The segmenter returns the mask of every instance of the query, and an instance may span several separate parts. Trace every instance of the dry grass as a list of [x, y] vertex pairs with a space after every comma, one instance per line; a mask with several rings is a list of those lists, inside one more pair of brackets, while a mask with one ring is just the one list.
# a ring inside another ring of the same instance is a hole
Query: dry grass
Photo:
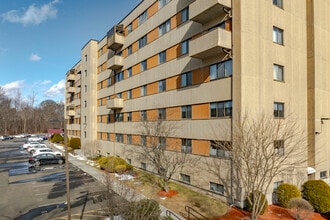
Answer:
[[223, 202], [206, 195], [197, 192], [192, 190], [185, 186], [177, 183], [171, 182], [170, 184], [170, 188], [178, 192], [178, 194], [170, 198], [161, 198], [157, 193], [161, 190], [157, 183], [156, 177], [148, 173], [138, 171], [138, 177], [133, 180], [124, 182], [127, 184], [136, 189], [140, 193], [147, 197], [156, 201], [160, 204], [180, 215], [186, 218], [187, 214], [185, 210], [185, 206], [189, 206], [200, 213], [209, 218], [219, 217], [227, 213], [228, 206]]

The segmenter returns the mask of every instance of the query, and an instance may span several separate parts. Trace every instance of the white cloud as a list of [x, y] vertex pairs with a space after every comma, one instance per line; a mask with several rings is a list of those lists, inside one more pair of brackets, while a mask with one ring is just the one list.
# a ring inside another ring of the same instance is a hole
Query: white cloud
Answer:
[[5, 21], [22, 24], [25, 26], [34, 25], [38, 25], [43, 22], [49, 19], [55, 18], [57, 14], [57, 10], [54, 6], [58, 1], [59, 0], [55, 0], [47, 4], [42, 5], [38, 7], [33, 4], [28, 7], [28, 9], [23, 12], [23, 14], [20, 13], [16, 10], [12, 10], [2, 14], [1, 16], [4, 22]]
[[10, 97], [14, 97], [19, 93], [24, 86], [24, 81], [22, 80], [18, 80], [20, 81], [16, 81], [9, 83], [6, 84], [1, 86], [3, 90], [4, 90], [6, 95]]
[[56, 84], [55, 84], [48, 89], [44, 94], [44, 96], [49, 98], [53, 98], [60, 95], [63, 96], [64, 94], [65, 84], [65, 80], [62, 80], [60, 81]]
[[53, 81], [47, 80], [43, 80], [45, 81], [40, 82], [40, 85], [46, 85], [51, 83]]
[[31, 54], [29, 58], [30, 61], [40, 61], [41, 59], [41, 57], [37, 54]]

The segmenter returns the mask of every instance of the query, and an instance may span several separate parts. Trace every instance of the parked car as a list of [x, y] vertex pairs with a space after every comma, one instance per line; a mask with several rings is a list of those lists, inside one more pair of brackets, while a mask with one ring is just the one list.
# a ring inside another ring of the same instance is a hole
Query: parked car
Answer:
[[29, 137], [28, 140], [30, 142], [40, 142], [44, 141], [44, 138], [43, 137], [35, 136], [31, 136], [33, 137]]
[[11, 138], [8, 136], [0, 136], [0, 140], [5, 141], [5, 140], [9, 140]]
[[40, 143], [36, 145], [32, 145], [25, 149], [30, 153], [32, 153], [36, 150], [42, 148], [48, 148], [46, 144], [40, 144]]
[[38, 149], [33, 150], [29, 153], [33, 154], [31, 155], [34, 156], [45, 153], [49, 153], [60, 156], [63, 156], [63, 153], [59, 151], [54, 151], [53, 149], [49, 148], [40, 148]]
[[47, 164], [61, 164], [65, 163], [65, 157], [61, 156], [58, 156], [51, 153], [43, 153], [38, 155], [30, 157], [28, 161], [30, 165], [35, 166], [37, 166]]
[[28, 142], [24, 144], [23, 143], [23, 148], [27, 150], [29, 147], [33, 146], [40, 145], [40, 142]]

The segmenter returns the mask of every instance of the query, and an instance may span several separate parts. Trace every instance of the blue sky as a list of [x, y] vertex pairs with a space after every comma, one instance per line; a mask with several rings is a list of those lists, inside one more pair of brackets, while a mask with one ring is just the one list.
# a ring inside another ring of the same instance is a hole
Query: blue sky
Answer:
[[122, 20], [141, 0], [2, 0], [0, 6], [0, 85], [5, 91], [8, 96], [15, 97], [20, 92], [22, 98], [26, 100], [31, 100], [31, 97], [35, 97], [35, 106], [45, 100], [50, 99], [58, 102], [64, 100], [64, 81], [66, 72], [81, 59], [81, 49], [90, 39], [101, 40], [110, 28]]

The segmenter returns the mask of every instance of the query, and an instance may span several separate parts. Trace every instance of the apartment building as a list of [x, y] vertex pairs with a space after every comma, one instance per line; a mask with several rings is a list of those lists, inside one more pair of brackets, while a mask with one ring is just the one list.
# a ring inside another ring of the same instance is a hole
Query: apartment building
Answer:
[[[80, 137], [83, 151], [87, 154], [97, 149], [103, 155], [117, 155], [126, 159], [137, 168], [153, 171], [148, 163], [140, 159], [127, 157], [125, 151], [136, 148], [144, 139], [137, 127], [141, 121], [160, 118], [175, 124], [179, 128], [171, 138], [171, 144], [167, 146], [168, 150], [188, 153], [195, 157], [206, 159], [220, 157], [226, 154], [223, 149], [217, 149], [214, 145], [214, 140], [228, 141], [221, 131], [231, 131], [233, 122], [240, 119], [247, 111], [250, 115], [269, 114], [284, 120], [289, 116], [294, 119], [305, 134], [306, 143], [300, 147], [305, 150], [301, 171], [300, 179], [320, 179], [329, 180], [330, 162], [328, 157], [330, 149], [327, 145], [329, 139], [330, 93], [329, 75], [330, 65], [329, 40], [330, 36], [327, 11], [330, 7], [330, 0], [252, 0], [248, 1], [236, 0], [143, 0], [135, 8], [110, 30], [105, 30], [106, 34], [102, 40], [89, 40], [81, 51], [81, 60], [66, 73], [66, 107], [67, 131], [69, 137]], [[183, 169], [175, 175], [174, 179], [208, 193], [224, 198], [233, 198], [230, 180], [222, 182], [210, 173], [204, 172], [195, 164], [191, 164], [188, 169]], [[270, 203], [273, 189], [281, 182], [292, 182], [294, 178], [290, 175], [278, 176], [267, 197]], [[224, 157], [224, 173], [230, 172], [230, 161]], [[242, 198], [235, 198], [239, 203]]]

